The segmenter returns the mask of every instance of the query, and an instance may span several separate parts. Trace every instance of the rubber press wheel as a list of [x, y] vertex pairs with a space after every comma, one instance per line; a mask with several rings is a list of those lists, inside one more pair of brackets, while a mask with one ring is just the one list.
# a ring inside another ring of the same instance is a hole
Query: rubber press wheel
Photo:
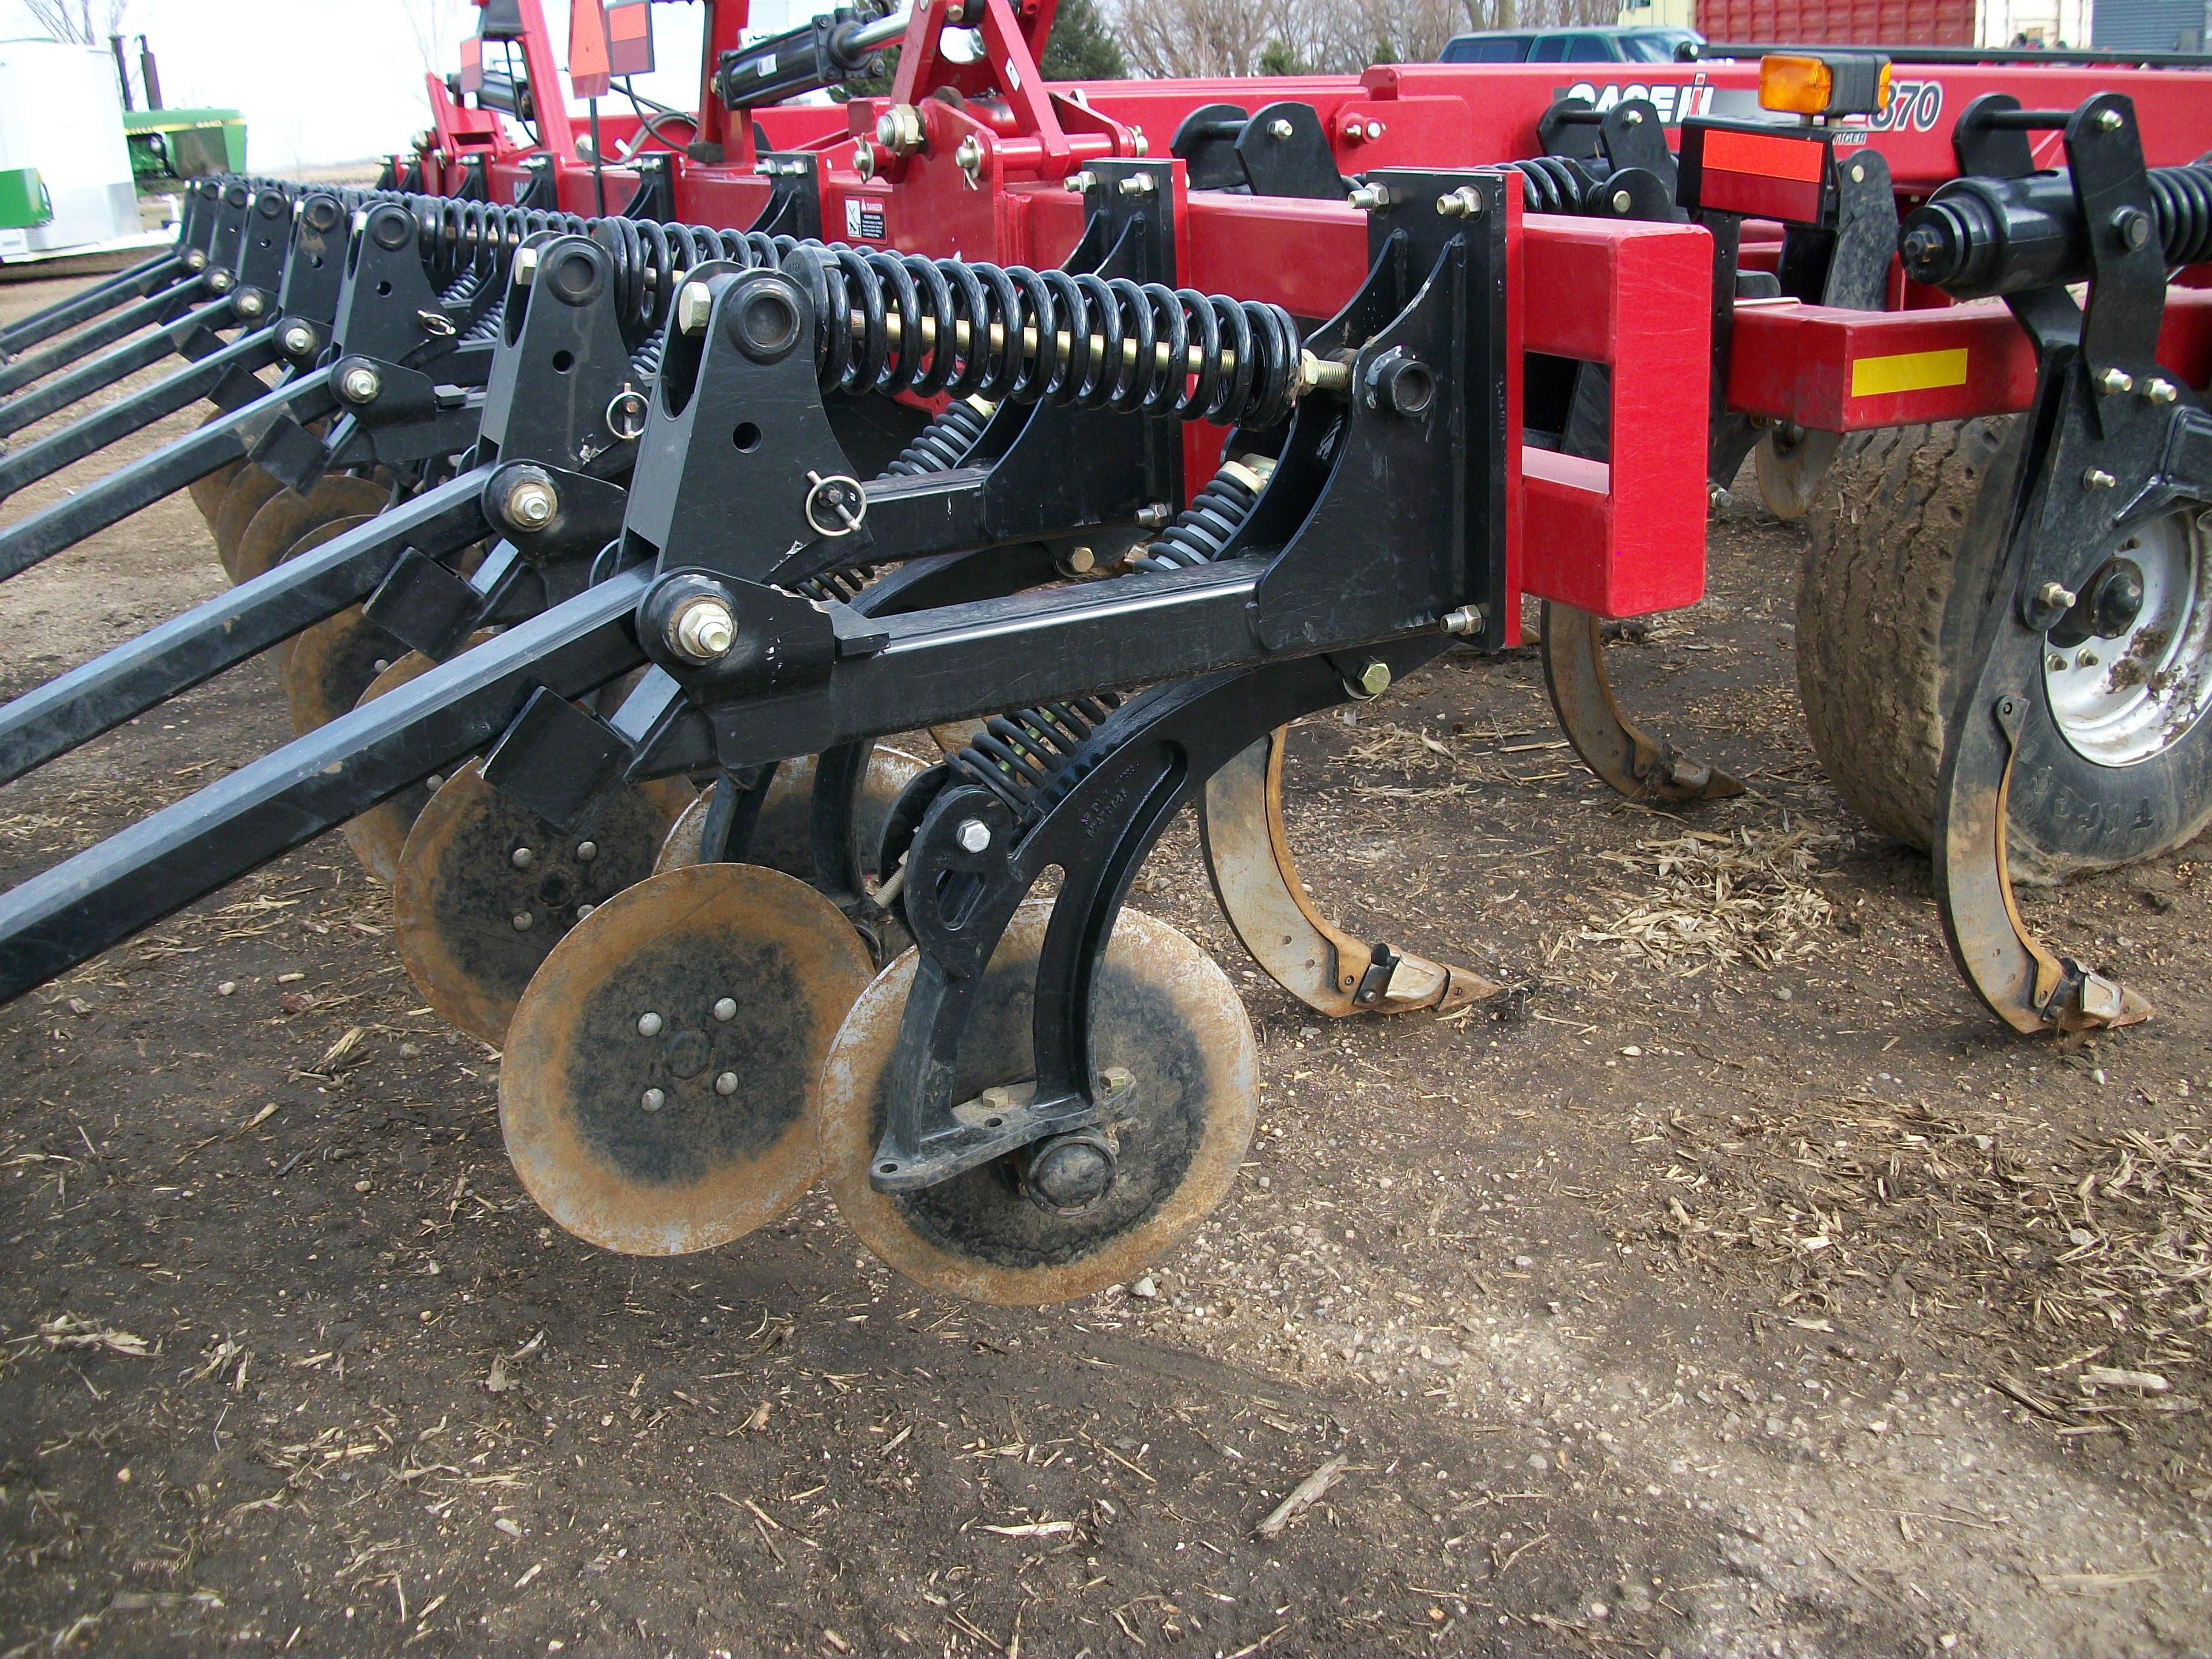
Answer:
[[[904, 1275], [936, 1289], [995, 1305], [1041, 1305], [1084, 1296], [1143, 1270], [1213, 1207], [1232, 1186], [1255, 1121], [1256, 1049], [1249, 1021], [1225, 974], [1200, 947], [1165, 922], [1123, 909], [1093, 989], [1093, 1055], [1102, 1071], [1124, 1067], [1132, 1076], [1128, 1106], [1102, 1127], [1115, 1148], [1111, 1183], [1097, 1206], [1069, 1217], [1048, 1211], [1022, 1188], [1018, 1152], [917, 1191], [886, 1194], [870, 1185], [870, 1167], [885, 1122], [893, 1058], [918, 957], [908, 951], [877, 975], [846, 1017], [821, 1074], [822, 1171], [843, 1217], [866, 1247]], [[953, 1084], [956, 1100], [975, 1101], [984, 1089], [1030, 1078], [1035, 975], [1050, 904], [1034, 902], [1017, 913], [985, 973]]]
[[[1814, 512], [1798, 605], [1797, 655], [1801, 693], [1815, 750], [1846, 802], [1875, 829], [1924, 850], [1931, 840], [1947, 713], [1960, 690], [1984, 592], [1997, 556], [2022, 434], [2017, 422], [1999, 418], [1885, 430], [1848, 441]], [[2212, 522], [2200, 505], [2166, 514], [2130, 537], [2083, 583], [2084, 607], [2052, 631], [2014, 768], [2008, 848], [2014, 879], [2037, 885], [2154, 856], [2189, 841], [2212, 814]], [[2099, 612], [2090, 598], [2115, 579], [2140, 589], [2139, 603]]]

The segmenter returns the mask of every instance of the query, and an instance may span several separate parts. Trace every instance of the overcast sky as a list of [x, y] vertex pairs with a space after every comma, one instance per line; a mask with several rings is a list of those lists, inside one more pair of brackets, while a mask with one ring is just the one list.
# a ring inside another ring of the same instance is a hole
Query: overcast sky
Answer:
[[[239, 107], [248, 120], [249, 163], [255, 171], [278, 174], [296, 166], [355, 160], [400, 149], [428, 121], [422, 78], [427, 62], [443, 74], [458, 65], [458, 36], [475, 27], [476, 8], [466, 0], [129, 0], [124, 21], [135, 54], [137, 33], [145, 33], [156, 57], [166, 104]], [[697, 6], [678, 3], [653, 6], [659, 73], [639, 82], [641, 89], [669, 104], [689, 107], [696, 102], [700, 22]], [[754, 0], [751, 16], [760, 26], [780, 28], [787, 15], [812, 15], [810, 0]], [[0, 39], [38, 35], [21, 0], [0, 0]], [[544, 0], [565, 68], [568, 0]], [[95, 21], [105, 15], [107, 0], [92, 0]]]

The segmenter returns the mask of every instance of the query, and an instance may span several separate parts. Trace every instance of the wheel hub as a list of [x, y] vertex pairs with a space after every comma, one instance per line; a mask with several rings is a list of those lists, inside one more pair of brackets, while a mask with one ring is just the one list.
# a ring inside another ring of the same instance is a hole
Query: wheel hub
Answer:
[[2166, 515], [2131, 534], [2085, 585], [2075, 606], [2046, 636], [2044, 665], [2045, 689], [2054, 722], [2069, 746], [2091, 763], [2118, 768], [2151, 758], [2179, 741], [2212, 702], [2212, 676], [2206, 672], [2212, 643], [2212, 514], [2191, 508]]

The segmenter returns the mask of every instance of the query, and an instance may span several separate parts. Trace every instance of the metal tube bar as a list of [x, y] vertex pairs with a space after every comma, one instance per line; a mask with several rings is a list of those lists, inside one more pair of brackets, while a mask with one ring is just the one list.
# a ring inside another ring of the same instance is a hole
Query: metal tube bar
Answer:
[[182, 351], [194, 333], [202, 329], [214, 330], [233, 325], [226, 301], [200, 309], [48, 380], [0, 404], [0, 437], [6, 437], [54, 414], [104, 388]]
[[616, 577], [298, 739], [0, 895], [0, 1003], [14, 998], [419, 781], [483, 748], [502, 731], [533, 690], [543, 685], [564, 698], [582, 696], [644, 662], [628, 624], [650, 577], [642, 568]]
[[438, 555], [465, 544], [483, 532], [480, 492], [492, 469], [482, 468], [461, 475], [161, 624], [0, 707], [0, 782], [9, 781], [234, 665], [368, 597], [409, 545]]
[[337, 407], [328, 386], [330, 370], [320, 368], [291, 380], [215, 422], [206, 425], [0, 532], [0, 580], [9, 578], [249, 453], [251, 445], [273, 419], [289, 413], [302, 422], [317, 418]]
[[[198, 284], [183, 283], [124, 308], [41, 350], [15, 357], [0, 369], [0, 395], [10, 394], [133, 335], [141, 330], [163, 323], [171, 307], [186, 297], [185, 291]], [[218, 328], [234, 325], [227, 320], [206, 320], [205, 325]], [[228, 306], [228, 296], [217, 305]]]
[[10, 356], [61, 333], [111, 309], [155, 291], [185, 267], [181, 253], [172, 251], [155, 257], [0, 331], [0, 354]]
[[275, 362], [277, 346], [265, 330], [234, 342], [136, 393], [123, 398], [0, 459], [0, 500], [208, 397], [234, 368], [250, 375]]

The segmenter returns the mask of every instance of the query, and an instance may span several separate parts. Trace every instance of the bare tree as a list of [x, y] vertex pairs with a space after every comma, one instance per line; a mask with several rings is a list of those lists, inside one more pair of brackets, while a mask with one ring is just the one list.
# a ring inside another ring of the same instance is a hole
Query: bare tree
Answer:
[[131, 0], [21, 0], [34, 22], [56, 40], [103, 46], [110, 35], [122, 33]]
[[403, 0], [398, 8], [422, 70], [442, 77], [458, 65], [459, 37], [468, 28], [467, 20], [472, 10], [468, 0]]
[[1354, 73], [1375, 62], [1432, 60], [1452, 35], [1473, 29], [1549, 27], [1613, 21], [1618, 0], [1115, 0], [1115, 30], [1134, 73], [1164, 76], [1231, 76], [1269, 73]]

